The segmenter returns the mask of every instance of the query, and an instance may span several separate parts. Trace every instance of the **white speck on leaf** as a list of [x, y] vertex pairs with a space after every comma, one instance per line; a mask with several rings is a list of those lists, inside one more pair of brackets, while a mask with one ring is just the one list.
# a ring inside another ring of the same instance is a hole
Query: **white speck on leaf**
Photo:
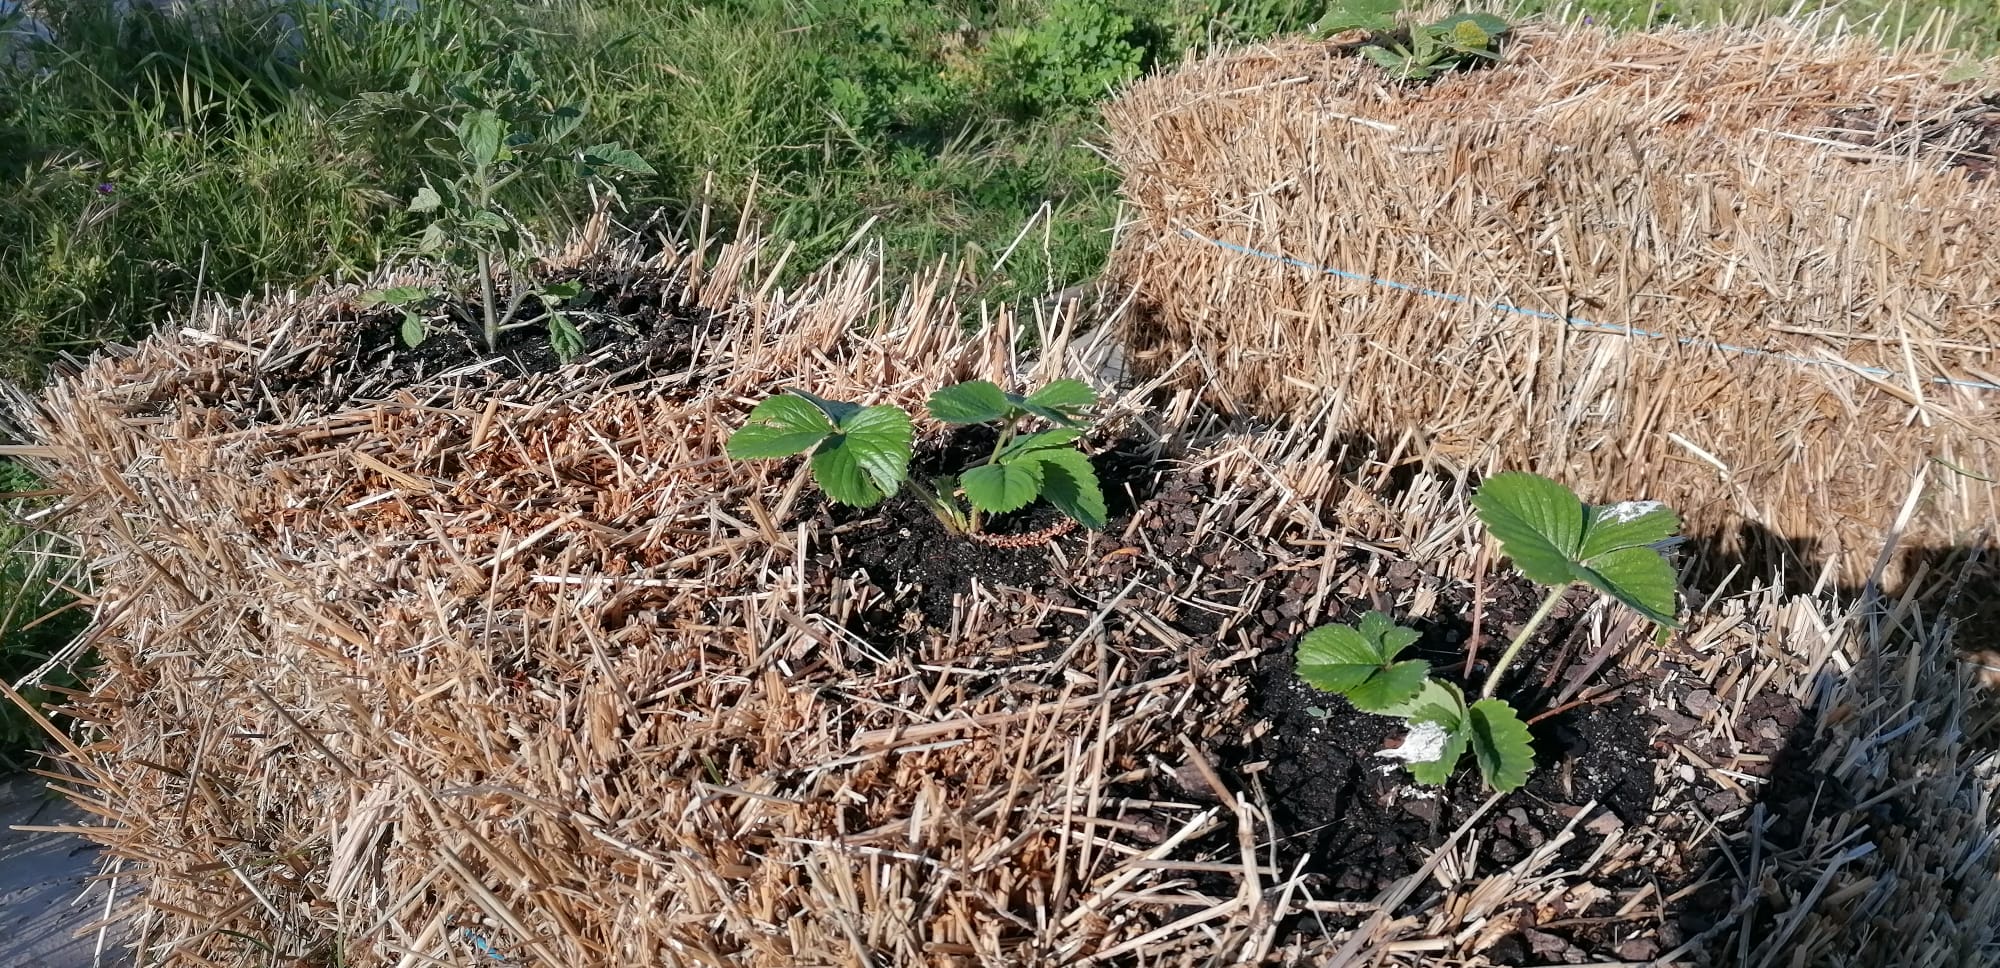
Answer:
[[1662, 508], [1663, 504], [1657, 501], [1627, 501], [1605, 507], [1599, 516], [1601, 519], [1623, 524], [1641, 518]]
[[1379, 757], [1403, 760], [1410, 763], [1434, 762], [1441, 758], [1449, 739], [1449, 734], [1442, 726], [1434, 722], [1425, 721], [1414, 724], [1399, 747], [1378, 752]]

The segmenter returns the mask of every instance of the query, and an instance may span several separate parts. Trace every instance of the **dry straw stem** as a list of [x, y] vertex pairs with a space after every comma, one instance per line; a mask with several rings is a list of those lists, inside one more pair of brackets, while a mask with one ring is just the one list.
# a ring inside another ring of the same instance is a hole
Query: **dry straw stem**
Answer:
[[1809, 575], [1825, 554], [1850, 581], [1865, 575], [1915, 467], [1941, 461], [1912, 536], [1925, 545], [1952, 545], [2000, 516], [2000, 186], [1965, 141], [1972, 120], [1992, 117], [1979, 84], [1941, 80], [1961, 58], [1922, 42], [1892, 50], [1818, 22], [1620, 34], [1589, 26], [1529, 23], [1511, 35], [1500, 66], [1406, 87], [1334, 44], [1294, 40], [1222, 55], [1137, 85], [1107, 108], [1111, 157], [1124, 172], [1129, 214], [1112, 255], [1111, 276], [1140, 293], [1122, 331], [1143, 373], [1195, 351], [1182, 379], [1225, 408], [1306, 414], [1331, 398], [1341, 432], [1388, 442], [1407, 431], [1450, 466], [1540, 470], [1599, 498], [1666, 499], [1725, 554], [1802, 554]]
[[[900, 646], [887, 628], [903, 607], [838, 552], [841, 534], [815, 528], [792, 468], [725, 462], [721, 441], [775, 384], [800, 379], [828, 396], [912, 405], [939, 382], [979, 376], [1019, 385], [1100, 371], [1108, 347], [1051, 322], [1028, 359], [1006, 313], [967, 336], [948, 286], [931, 278], [891, 291], [868, 257], [829, 266], [793, 293], [772, 285], [766, 249], [748, 244], [648, 258], [587, 244], [555, 261], [618, 279], [692, 282], [683, 309], [711, 315], [694, 360], [674, 373], [511, 376], [488, 369], [387, 389], [374, 368], [348, 366], [353, 289], [226, 310], [96, 362], [16, 407], [99, 582], [100, 674], [72, 708], [87, 737], [61, 757], [73, 796], [104, 820], [90, 831], [144, 890], [130, 908], [143, 965], [1141, 965], [1260, 963], [1426, 964], [1477, 956], [1513, 930], [1578, 917], [1616, 917], [1638, 938], [1660, 931], [1672, 906], [1638, 882], [1701, 874], [1709, 891], [1788, 888], [1745, 909], [1742, 931], [1782, 914], [1794, 940], [1864, 954], [1910, 927], [1939, 951], [1991, 942], [1990, 792], [1963, 695], [1943, 668], [1947, 636], [1911, 611], [1869, 606], [1867, 622], [1767, 592], [1710, 605], [1669, 653], [1629, 649], [1609, 669], [1690, 677], [1734, 703], [1774, 690], [1821, 698], [1830, 768], [1865, 810], [1829, 814], [1805, 843], [1704, 869], [1715, 831], [1680, 788], [1735, 770], [1734, 719], [1720, 714], [1661, 767], [1660, 822], [1620, 831], [1587, 809], [1563, 837], [1592, 845], [1582, 865], [1542, 849], [1495, 875], [1473, 867], [1486, 831], [1468, 822], [1419, 874], [1373, 905], [1327, 899], [1319, 882], [1272, 861], [1271, 791], [1220, 758], [1241, 740], [1264, 583], [1295, 575], [1307, 601], [1296, 627], [1385, 593], [1383, 570], [1405, 560], [1463, 580], [1478, 547], [1462, 484], [1436, 476], [1388, 488], [1394, 465], [1343, 453], [1324, 418], [1283, 435], [1236, 435], [1179, 396], [1142, 418], [1143, 387], [1113, 401], [1125, 432], [1176, 442], [1176, 471], [1209, 493], [1190, 543], [1222, 537], [1270, 564], [1238, 601], [1216, 599], [1199, 562], [1107, 532], [1050, 564], [1069, 587], [1111, 589], [1067, 604], [1019, 588], [975, 585], [947, 624]], [[1131, 784], [1190, 775], [1186, 796], [1136, 804]], [[1190, 609], [1220, 615], [1214, 634], [1190, 639], [1170, 624]], [[1080, 630], [1023, 643], [1020, 631], [1057, 628], [1058, 613], [1088, 617]], [[1437, 603], [1421, 589], [1386, 605], [1419, 617]], [[1100, 570], [1135, 555], [1143, 570], [1108, 583]], [[1828, 860], [1863, 842], [1878, 849], [1834, 867]], [[1747, 779], [1734, 787], [1739, 810], [1761, 792]]]

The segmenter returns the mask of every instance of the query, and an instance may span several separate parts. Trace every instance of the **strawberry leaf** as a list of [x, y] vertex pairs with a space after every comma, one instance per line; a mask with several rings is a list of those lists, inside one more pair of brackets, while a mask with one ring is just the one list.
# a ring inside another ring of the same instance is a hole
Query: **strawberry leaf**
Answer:
[[1499, 792], [1510, 792], [1524, 784], [1534, 765], [1532, 738], [1527, 726], [1509, 704], [1499, 699], [1484, 699], [1471, 705], [1465, 721], [1470, 746], [1488, 786]]
[[1372, 612], [1364, 616], [1359, 626], [1327, 625], [1310, 631], [1302, 638], [1297, 651], [1297, 673], [1314, 687], [1344, 695], [1359, 709], [1376, 713], [1397, 708], [1418, 697], [1425, 687], [1428, 665], [1422, 661], [1394, 662], [1395, 656], [1416, 639], [1416, 632], [1395, 625], [1386, 615]]
[[726, 453], [733, 459], [781, 458], [804, 452], [830, 436], [836, 430], [825, 413], [809, 401], [798, 396], [783, 394], [766, 399], [752, 410], [745, 426], [732, 435], [726, 444]]
[[997, 385], [985, 380], [974, 380], [941, 389], [931, 395], [927, 404], [931, 417], [944, 423], [958, 425], [985, 423], [1001, 419], [1011, 415], [1013, 409], [1007, 398]]
[[990, 513], [1005, 513], [1020, 509], [1035, 500], [1041, 490], [1043, 476], [1038, 462], [1029, 462], [988, 464], [968, 470], [960, 477], [960, 484], [968, 501], [977, 509]]
[[1478, 514], [1522, 574], [1534, 582], [1548, 586], [1562, 586], [1578, 579], [1574, 567], [1589, 518], [1589, 511], [1570, 489], [1537, 475], [1515, 472], [1488, 477], [1471, 500]]
[[1041, 496], [1065, 514], [1086, 528], [1094, 530], [1103, 528], [1107, 521], [1108, 513], [1101, 487], [1093, 466], [1086, 455], [1075, 450], [1053, 447], [1029, 451], [1020, 458], [1021, 462], [1032, 462], [1040, 466], [1042, 473]]

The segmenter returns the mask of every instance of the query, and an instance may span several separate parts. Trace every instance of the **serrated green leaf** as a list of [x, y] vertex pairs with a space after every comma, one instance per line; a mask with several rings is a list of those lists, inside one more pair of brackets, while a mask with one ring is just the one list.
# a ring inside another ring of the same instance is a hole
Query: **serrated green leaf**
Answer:
[[470, 113], [460, 123], [457, 129], [461, 150], [468, 161], [479, 168], [489, 167], [498, 159], [505, 132], [505, 124], [495, 111], [488, 109], [481, 109]]
[[1364, 681], [1348, 690], [1345, 695], [1355, 708], [1364, 712], [1381, 713], [1405, 703], [1419, 696], [1430, 671], [1428, 663], [1421, 660], [1409, 660], [1378, 669]]
[[731, 436], [726, 445], [726, 453], [733, 459], [763, 459], [787, 457], [804, 452], [833, 434], [835, 429], [828, 417], [809, 402], [793, 395], [781, 394], [764, 400], [752, 410], [744, 426]]
[[581, 295], [583, 287], [580, 282], [572, 281], [553, 283], [542, 286], [540, 292], [545, 299], [564, 301], [576, 298]]
[[914, 431], [909, 415], [897, 406], [881, 405], [866, 407], [839, 422], [842, 433], [838, 439], [843, 451], [850, 453], [875, 487], [885, 495], [895, 494], [906, 477], [913, 454]]
[[583, 107], [575, 105], [566, 105], [555, 109], [548, 116], [543, 129], [543, 139], [550, 142], [559, 141], [574, 131], [581, 123], [585, 116]]
[[1599, 556], [1577, 570], [1579, 578], [1594, 588], [1635, 610], [1650, 621], [1668, 628], [1678, 628], [1675, 599], [1677, 582], [1674, 569], [1660, 553], [1649, 547], [1623, 549]]
[[425, 185], [418, 190], [409, 203], [406, 211], [414, 213], [426, 213], [434, 211], [442, 205], [442, 199], [439, 193], [430, 185]]
[[1032, 460], [1042, 466], [1042, 497], [1085, 528], [1095, 530], [1103, 528], [1107, 524], [1108, 512], [1100, 483], [1093, 466], [1086, 455], [1074, 450], [1057, 447], [1030, 451], [1021, 459]]
[[1483, 699], [1469, 707], [1466, 723], [1469, 744], [1488, 786], [1499, 792], [1510, 792], [1524, 784], [1534, 765], [1534, 753], [1529, 729], [1510, 705], [1499, 699]]
[[585, 163], [593, 167], [607, 168], [628, 173], [644, 175], [656, 175], [657, 171], [636, 152], [615, 143], [603, 143], [586, 148], [584, 152]]
[[1412, 723], [1427, 721], [1437, 723], [1449, 729], [1455, 729], [1462, 722], [1464, 705], [1463, 695], [1455, 687], [1435, 679], [1426, 679], [1415, 696], [1403, 702], [1378, 710], [1379, 714], [1404, 719]]
[[1417, 638], [1414, 631], [1397, 626], [1385, 615], [1372, 611], [1364, 616], [1359, 626], [1329, 625], [1315, 629], [1302, 638], [1297, 654], [1297, 673], [1312, 686], [1345, 695], [1359, 710], [1383, 713], [1413, 701], [1423, 692], [1429, 664], [1419, 661], [1394, 663], [1395, 656]]
[[566, 364], [582, 353], [585, 348], [583, 337], [574, 325], [561, 313], [551, 313], [549, 319], [549, 332], [551, 347], [559, 361]]
[[937, 390], [928, 398], [927, 407], [932, 418], [945, 423], [957, 425], [985, 423], [1004, 418], [1013, 411], [1006, 394], [996, 385], [986, 380], [974, 380]]
[[1577, 552], [1580, 561], [1586, 562], [1610, 552], [1652, 545], [1673, 536], [1680, 530], [1681, 522], [1675, 512], [1658, 502], [1625, 502], [1589, 508], [1587, 527]]
[[817, 409], [838, 428], [863, 410], [859, 404], [832, 400], [818, 396], [807, 391], [796, 389], [790, 389], [786, 392], [807, 402]]
[[1579, 579], [1573, 566], [1588, 520], [1588, 509], [1567, 487], [1537, 475], [1510, 471], [1485, 480], [1471, 500], [1479, 516], [1525, 578], [1546, 586], [1562, 586]]
[[1097, 393], [1087, 384], [1077, 379], [1059, 379], [1025, 396], [1026, 402], [1045, 408], [1068, 411], [1095, 405], [1098, 401]]
[[1439, 758], [1433, 761], [1408, 763], [1407, 768], [1417, 782], [1428, 785], [1442, 785], [1447, 782], [1466, 753], [1469, 743], [1468, 729], [1447, 726], [1448, 736], [1447, 742]]
[[1382, 664], [1372, 647], [1355, 627], [1344, 625], [1326, 625], [1311, 630], [1302, 637], [1296, 652], [1296, 671], [1300, 677], [1315, 688], [1343, 695], [1381, 669]]
[[418, 346], [426, 339], [428, 334], [424, 320], [418, 314], [405, 310], [403, 322], [401, 328], [401, 337], [407, 346], [414, 348]]
[[1358, 627], [1361, 634], [1375, 648], [1382, 664], [1392, 661], [1405, 649], [1419, 640], [1420, 634], [1416, 630], [1396, 624], [1392, 618], [1383, 613], [1371, 610], [1362, 617]]
[[988, 513], [1007, 513], [1026, 506], [1040, 495], [1043, 474], [1037, 461], [1027, 461], [1018, 463], [996, 463], [973, 468], [961, 474], [960, 483], [967, 499], [975, 508]]

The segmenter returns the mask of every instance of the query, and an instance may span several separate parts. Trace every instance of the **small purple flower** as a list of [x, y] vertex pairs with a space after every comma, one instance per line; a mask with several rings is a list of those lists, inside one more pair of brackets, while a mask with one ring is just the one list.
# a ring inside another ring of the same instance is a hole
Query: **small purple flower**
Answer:
[[114, 183], [104, 182], [96, 185], [96, 191], [101, 194], [108, 195], [115, 193], [116, 187]]

